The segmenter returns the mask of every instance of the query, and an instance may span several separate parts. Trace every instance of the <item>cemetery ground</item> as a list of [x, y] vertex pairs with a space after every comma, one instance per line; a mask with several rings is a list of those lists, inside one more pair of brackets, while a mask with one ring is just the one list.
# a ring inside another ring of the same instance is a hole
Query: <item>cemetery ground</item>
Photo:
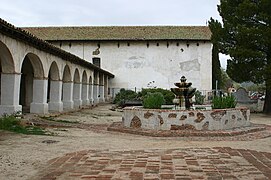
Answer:
[[64, 179], [159, 179], [271, 179], [271, 118], [262, 114], [251, 114], [251, 123], [262, 124], [266, 129], [260, 131], [237, 135], [222, 137], [211, 137], [207, 136], [201, 137], [154, 137], [109, 131], [107, 131], [107, 127], [114, 122], [121, 122], [121, 112], [108, 110], [111, 108], [111, 104], [102, 104], [97, 107], [90, 109], [84, 109], [77, 112], [68, 113], [52, 117], [39, 118], [36, 116], [28, 116], [29, 122], [34, 124], [42, 126], [54, 134], [49, 136], [39, 135], [23, 135], [4, 131], [0, 131], [0, 179]]

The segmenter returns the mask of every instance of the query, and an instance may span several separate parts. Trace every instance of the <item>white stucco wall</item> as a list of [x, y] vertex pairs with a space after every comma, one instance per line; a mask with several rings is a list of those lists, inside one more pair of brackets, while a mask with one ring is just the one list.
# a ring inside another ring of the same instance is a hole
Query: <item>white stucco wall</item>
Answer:
[[[94, 70], [79, 64], [74, 64], [57, 56], [51, 54], [45, 51], [39, 49], [29, 43], [15, 39], [0, 33], [0, 62], [1, 66], [0, 89], [0, 116], [4, 114], [9, 114], [30, 108], [30, 113], [39, 113], [44, 114], [48, 113], [48, 110], [60, 112], [64, 109], [72, 109], [75, 107], [80, 107], [82, 99], [85, 105], [89, 105], [88, 98], [92, 101], [93, 97], [81, 96], [81, 89], [83, 78], [83, 74], [85, 75], [84, 84], [86, 86], [93, 86]], [[78, 91], [78, 97], [73, 99], [73, 88], [68, 88], [73, 85], [76, 69], [78, 72], [78, 79], [76, 83], [80, 85], [80, 89]], [[102, 93], [98, 94], [101, 97], [99, 102], [102, 102], [104, 99], [108, 99], [107, 94]], [[65, 67], [71, 70], [65, 73], [64, 72]], [[97, 71], [97, 73], [101, 73], [100, 76], [105, 77], [102, 72]], [[62, 79], [64, 82], [63, 87], [62, 84]], [[62, 87], [65, 89], [62, 91]]]
[[[111, 88], [122, 88], [135, 89], [146, 88], [151, 81], [151, 86], [169, 89], [169, 88], [174, 87], [174, 83], [179, 81], [181, 76], [186, 76], [188, 82], [192, 82], [194, 87], [200, 90], [211, 90], [212, 82], [212, 44], [208, 41], [189, 42], [183, 41], [175, 41], [169, 42], [165, 41], [149, 42], [149, 46], [147, 46], [147, 41], [118, 42], [100, 42], [99, 55], [93, 55], [92, 52], [97, 49], [97, 42], [61, 42], [61, 48], [87, 60], [87, 61], [92, 62], [92, 57], [97, 57], [101, 58], [101, 68], [107, 70], [115, 75], [115, 78], [111, 79], [109, 83]], [[56, 46], [60, 47], [60, 42], [54, 42]], [[156, 46], [158, 42], [160, 46]], [[176, 46], [178, 42], [180, 46]]]

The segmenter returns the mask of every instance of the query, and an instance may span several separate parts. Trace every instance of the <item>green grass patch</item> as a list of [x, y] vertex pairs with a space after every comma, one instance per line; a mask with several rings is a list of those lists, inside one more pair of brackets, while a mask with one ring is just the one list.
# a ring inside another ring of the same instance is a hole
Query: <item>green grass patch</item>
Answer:
[[47, 133], [43, 128], [32, 126], [23, 126], [20, 119], [18, 119], [13, 115], [9, 115], [11, 116], [4, 116], [0, 118], [0, 129], [2, 130], [11, 131], [17, 133], [25, 134], [40, 135], [48, 135], [48, 131]]

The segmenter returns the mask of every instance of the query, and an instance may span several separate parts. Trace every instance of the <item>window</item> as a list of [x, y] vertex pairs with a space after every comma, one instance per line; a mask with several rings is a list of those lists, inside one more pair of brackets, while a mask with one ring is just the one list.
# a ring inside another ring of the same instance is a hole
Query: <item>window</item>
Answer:
[[96, 66], [100, 67], [100, 58], [93, 58], [92, 61], [93, 59], [93, 64]]

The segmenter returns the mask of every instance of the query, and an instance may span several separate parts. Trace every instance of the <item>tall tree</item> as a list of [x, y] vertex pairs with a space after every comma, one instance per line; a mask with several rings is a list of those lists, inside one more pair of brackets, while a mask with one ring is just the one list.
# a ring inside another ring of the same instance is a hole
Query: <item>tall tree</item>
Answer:
[[221, 77], [221, 67], [219, 59], [219, 54], [218, 47], [214, 44], [213, 43], [212, 56], [212, 89], [217, 89], [215, 88], [221, 89], [222, 78]]
[[[255, 83], [265, 83], [266, 87], [266, 97], [264, 105], [264, 113], [271, 114], [271, 25], [271, 0], [221, 0], [218, 9], [224, 25], [217, 26], [218, 30], [211, 32], [217, 35], [219, 51], [230, 56], [232, 58], [228, 60], [227, 73], [234, 81], [238, 82], [251, 81]], [[212, 18], [209, 23], [214, 22]]]
[[[211, 39], [213, 45], [212, 50], [212, 89], [217, 89], [215, 88], [221, 89], [222, 80], [221, 69], [221, 65], [219, 59], [219, 53], [218, 42], [218, 38], [216, 35], [220, 33], [212, 33], [214, 34]], [[211, 20], [211, 21], [209, 24], [209, 28], [210, 28], [212, 32], [219, 30], [220, 26], [219, 22], [217, 21]], [[217, 88], [216, 86], [217, 84]]]

